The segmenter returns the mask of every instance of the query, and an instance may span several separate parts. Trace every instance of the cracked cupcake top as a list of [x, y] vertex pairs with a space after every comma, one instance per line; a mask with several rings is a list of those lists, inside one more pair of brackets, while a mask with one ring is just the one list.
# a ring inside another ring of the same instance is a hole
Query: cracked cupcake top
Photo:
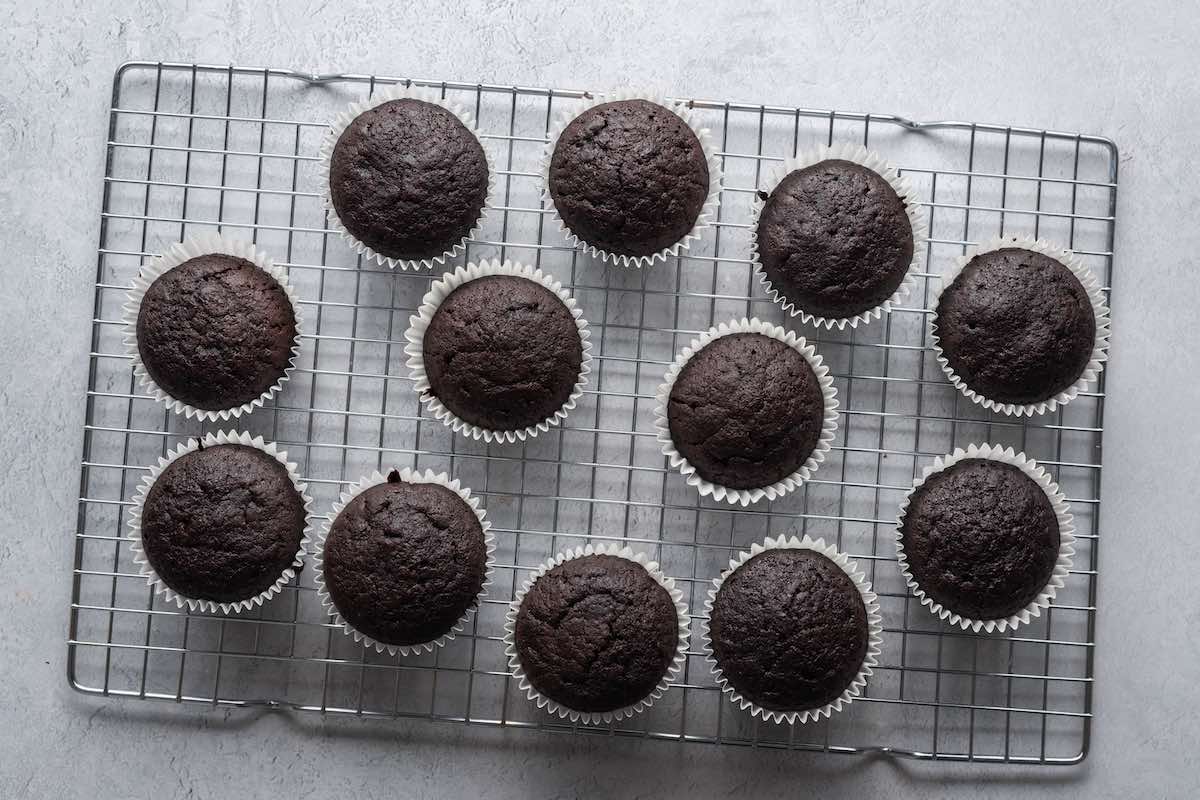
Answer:
[[939, 345], [952, 370], [975, 392], [995, 401], [1020, 404], [1036, 403], [1050, 398], [1074, 384], [1085, 371], [1095, 345], [1096, 325], [1094, 310], [1085, 288], [1067, 266], [1047, 255], [1022, 248], [1003, 248], [975, 256], [939, 297], [936, 320]]
[[297, 556], [306, 522], [304, 502], [283, 464], [257, 448], [236, 444], [209, 446], [182, 455], [167, 466], [150, 487], [143, 506], [140, 525], [143, 551], [153, 569], [166, 585], [184, 597], [219, 602], [234, 602], [251, 598], [270, 588]]
[[579, 378], [583, 355], [582, 340], [572, 313], [555, 293], [534, 281], [519, 276], [491, 275], [468, 281], [449, 294], [437, 308], [423, 337], [423, 357], [431, 391], [448, 410], [467, 422], [493, 431], [521, 430], [552, 417], [568, 401]]
[[817, 446], [824, 417], [824, 398], [816, 375], [805, 357], [785, 343], [758, 333], [737, 333], [717, 338], [692, 356], [680, 372], [672, 388], [666, 407], [670, 434], [675, 447], [704, 480], [738, 490], [766, 487], [797, 471]]
[[715, 660], [727, 681], [746, 699], [767, 710], [796, 711], [818, 708], [837, 699], [860, 671], [870, 641], [866, 607], [855, 583], [839, 566], [823, 554], [807, 549], [770, 549], [750, 558], [724, 580], [714, 599], [709, 625], [709, 635]]
[[759, 260], [774, 289], [808, 314], [831, 318], [852, 317], [880, 305], [897, 291], [913, 259], [914, 238], [904, 201], [880, 174], [850, 161], [830, 159], [789, 173], [765, 199], [757, 230]]
[[564, 129], [554, 147], [549, 170], [549, 190], [556, 208], [567, 227], [586, 243], [617, 255], [649, 256], [680, 241], [694, 227], [708, 195], [710, 175], [702, 144], [687, 123], [668, 108], [645, 100], [632, 99], [605, 103], [584, 111]]
[[136, 325], [137, 345], [141, 360], [154, 382], [170, 396], [196, 408], [210, 410], [234, 408], [259, 398], [284, 376], [297, 332], [294, 309], [282, 286], [271, 275], [245, 259], [223, 254], [210, 254], [189, 259], [159, 276], [148, 288], [141, 301]]
[[1052, 576], [1062, 538], [1053, 506], [1043, 489], [1018, 467], [989, 459], [965, 459], [929, 476], [913, 494], [899, 528], [909, 571], [924, 592], [944, 607], [970, 619], [988, 620], [1008, 617], [1035, 600]]
[[439, 484], [403, 482], [394, 470], [386, 482], [367, 489], [352, 499], [334, 520], [325, 542], [322, 560], [325, 586], [340, 615], [354, 628], [379, 642], [392, 645], [412, 645], [432, 641], [449, 632], [475, 602], [485, 580], [487, 556], [483, 528], [472, 507], [455, 492]]
[[580, 712], [609, 712], [632, 705], [650, 694], [669, 669], [678, 646], [679, 629], [678, 612], [667, 590], [637, 562], [616, 556], [595, 554], [565, 561], [539, 577], [524, 596], [516, 616], [515, 647], [523, 671], [537, 692], [566, 707]]
[[453, 113], [439, 105], [411, 98], [387, 101], [358, 115], [342, 132], [332, 152], [329, 175], [331, 199], [339, 220], [350, 234], [384, 256], [402, 259], [434, 258], [453, 248], [475, 225], [481, 215], [487, 196], [488, 168], [485, 153], [477, 137]]

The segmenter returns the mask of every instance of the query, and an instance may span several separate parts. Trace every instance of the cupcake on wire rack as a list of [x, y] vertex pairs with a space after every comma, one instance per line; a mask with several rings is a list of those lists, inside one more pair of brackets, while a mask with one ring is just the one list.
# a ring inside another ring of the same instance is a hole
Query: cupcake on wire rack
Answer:
[[287, 454], [262, 438], [231, 431], [193, 439], [160, 458], [135, 493], [130, 519], [130, 538], [135, 561], [148, 584], [169, 601], [194, 611], [233, 613], [265, 603], [291, 581], [302, 564], [309, 539], [311, 501], [293, 463], [287, 461]]
[[514, 679], [531, 702], [562, 718], [589, 724], [625, 719], [646, 709], [666, 691], [686, 660], [689, 631], [688, 610], [674, 581], [662, 573], [657, 563], [621, 545], [595, 546], [591, 544], [562, 553], [542, 564], [515, 595], [506, 617], [504, 641]]
[[1074, 553], [1074, 523], [1065, 497], [1044, 468], [1014, 448], [975, 444], [938, 458], [926, 469], [902, 504], [898, 522], [897, 550], [899, 563], [910, 590], [931, 612], [951, 624], [971, 631], [1003, 632], [1028, 623], [1050, 605], [1069, 574]]
[[796, 334], [754, 318], [723, 323], [703, 334], [680, 352], [658, 390], [654, 414], [658, 440], [669, 461], [701, 495], [745, 506], [765, 498], [774, 500], [796, 489], [814, 473], [830, 450], [837, 428], [837, 398], [831, 375], [812, 345]]
[[752, 261], [770, 298], [800, 320], [829, 329], [851, 327], [877, 319], [910, 294], [924, 239], [925, 219], [909, 182], [879, 155], [861, 145], [821, 146], [785, 161], [768, 175], [766, 190], [756, 193], [751, 239]]
[[348, 635], [379, 652], [404, 655], [433, 651], [462, 631], [486, 591], [491, 576], [494, 539], [478, 498], [444, 473], [418, 472], [408, 468], [369, 475], [343, 491], [319, 537], [315, 566], [319, 597], [329, 613]]
[[288, 379], [299, 354], [302, 316], [299, 303], [285, 272], [251, 242], [205, 233], [175, 244], [142, 268], [123, 308], [124, 342], [140, 384], [155, 398], [186, 417], [210, 420], [237, 418], [254, 410], [276, 395]]
[[647, 267], [687, 250], [715, 218], [721, 190], [721, 165], [707, 129], [700, 127], [691, 108], [653, 93], [627, 91], [584, 98], [561, 114], [552, 131], [543, 164], [546, 197], [570, 242], [604, 261], [628, 267]]
[[1011, 236], [992, 239], [966, 252], [945, 277], [931, 321], [933, 345], [943, 371], [960, 392], [981, 406], [1007, 415], [1028, 416], [1049, 412], [1071, 401], [1096, 381], [1105, 361], [1110, 335], [1109, 311], [1098, 280], [1077, 256], [1046, 241]]
[[466, 241], [478, 235], [495, 179], [489, 155], [475, 132], [474, 118], [467, 108], [425, 89], [395, 85], [379, 88], [369, 100], [353, 103], [334, 120], [320, 150], [329, 222], [361, 255], [382, 265], [402, 269], [429, 269], [464, 251]]
[[415, 390], [436, 417], [454, 430], [478, 440], [506, 442], [524, 441], [561, 423], [583, 393], [590, 371], [590, 330], [574, 300], [558, 281], [536, 269], [512, 262], [484, 261], [447, 273], [430, 288], [416, 314], [411, 317], [405, 350]]
[[822, 539], [781, 537], [754, 544], [729, 562], [729, 570], [714, 581], [705, 607], [708, 623], [704, 645], [718, 686], [740, 708], [767, 721], [801, 724], [832, 715], [861, 694], [880, 654], [882, 624], [876, 595], [856, 564]]

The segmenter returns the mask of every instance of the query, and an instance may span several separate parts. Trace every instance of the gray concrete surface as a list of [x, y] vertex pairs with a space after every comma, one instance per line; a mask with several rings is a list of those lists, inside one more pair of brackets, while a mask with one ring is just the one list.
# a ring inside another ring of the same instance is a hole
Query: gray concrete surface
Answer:
[[[1189, 592], [1200, 569], [1200, 494], [1195, 490], [1200, 434], [1196, 421], [1199, 194], [1197, 188], [1200, 8], [1186, 3], [977, 3], [969, 13], [935, 3], [704, 3], [702, 11], [677, 2], [525, 3], [505, 0], [421, 6], [399, 2], [113, 2], [0, 2], [0, 483], [0, 797], [392, 797], [753, 796], [1186, 798], [1200, 796], [1200, 772], [1191, 746], [1200, 736], [1197, 608]], [[107, 99], [114, 66], [132, 58], [365, 71], [540, 85], [618, 86], [630, 81], [706, 96], [1105, 132], [1122, 146], [1117, 253], [1118, 280], [1106, 439], [1094, 747], [1089, 760], [1072, 770], [963, 767], [509, 733], [452, 726], [229, 713], [74, 696], [63, 680], [69, 575]]]

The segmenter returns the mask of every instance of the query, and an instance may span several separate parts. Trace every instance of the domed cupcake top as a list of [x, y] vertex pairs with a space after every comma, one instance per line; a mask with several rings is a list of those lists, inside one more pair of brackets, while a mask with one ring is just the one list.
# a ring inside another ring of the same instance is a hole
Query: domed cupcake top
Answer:
[[487, 568], [487, 547], [483, 527], [475, 510], [458, 493], [438, 483], [405, 481], [393, 470], [385, 482], [369, 487], [352, 498], [335, 518], [326, 537], [321, 556], [322, 581], [336, 610], [352, 628], [382, 644], [407, 646], [430, 642], [448, 633], [476, 602], [484, 584]]
[[908, 572], [921, 590], [937, 604], [963, 617], [978, 620], [992, 620], [1012, 616], [1038, 598], [1051, 579], [1060, 554], [1061, 535], [1055, 509], [1044, 489], [1017, 466], [988, 458], [966, 458], [930, 475], [912, 494], [900, 522], [899, 533]]
[[565, 127], [556, 142], [549, 163], [548, 190], [562, 222], [583, 242], [612, 254], [639, 257], [650, 256], [682, 240], [695, 226], [710, 193], [710, 174], [705, 151], [695, 131], [671, 109], [641, 98], [602, 103], [585, 110]]
[[155, 384], [173, 399], [198, 409], [215, 411], [235, 408], [259, 399], [286, 376], [297, 334], [296, 312], [285, 290], [273, 276], [247, 259], [223, 253], [210, 253], [190, 258], [158, 275], [141, 296], [136, 319], [136, 344], [140, 361]]
[[734, 333], [715, 339], [694, 354], [679, 373], [668, 397], [667, 416], [671, 439], [676, 449], [706, 481], [737, 489], [766, 487], [797, 471], [812, 454], [820, 438], [825, 412], [823, 393], [814, 370], [804, 356], [786, 343], [759, 333]]
[[802, 711], [823, 707], [838, 700], [861, 672], [871, 639], [867, 609], [857, 585], [837, 563], [814, 549], [768, 549], [751, 557], [724, 578], [712, 601], [709, 625], [709, 639], [715, 665], [729, 685], [747, 701], [770, 711]]
[[515, 275], [484, 275], [459, 285], [437, 306], [422, 339], [424, 366], [432, 393], [448, 409], [464, 421], [490, 430], [511, 431], [533, 426], [555, 415], [569, 400], [579, 380], [584, 348], [576, 319], [558, 295], [536, 281]]
[[1049, 255], [1022, 247], [1002, 247], [974, 256], [942, 292], [937, 303], [935, 323], [939, 347], [949, 369], [977, 394], [1000, 403], [1029, 404], [1048, 400], [1076, 383], [1088, 367], [1096, 344], [1097, 322], [1089, 292], [1068, 266]]
[[521, 600], [514, 624], [516, 658], [526, 678], [537, 692], [571, 710], [582, 712], [609, 712], [628, 707], [647, 697], [667, 674], [679, 648], [680, 614], [669, 592], [639, 562], [608, 554], [595, 553], [565, 560], [536, 579]]
[[329, 197], [341, 225], [354, 238], [385, 258], [408, 260], [434, 259], [455, 248], [480, 220], [488, 195], [489, 169], [487, 158], [479, 139], [453, 112], [439, 105], [414, 97], [399, 97], [362, 111], [341, 131], [329, 157]]
[[757, 258], [772, 289], [797, 308], [814, 317], [837, 319], [850, 318], [876, 308], [892, 297], [903, 282], [914, 256], [914, 232], [906, 202], [883, 176], [862, 164], [839, 158], [829, 158], [791, 171], [764, 198], [756, 229]]
[[161, 581], [184, 598], [228, 603], [250, 599], [272, 587], [286, 569], [292, 566], [300, 549], [306, 525], [305, 501], [284, 465], [263, 450], [242, 444], [219, 444], [184, 453], [165, 467], [147, 491], [140, 515], [140, 549]]

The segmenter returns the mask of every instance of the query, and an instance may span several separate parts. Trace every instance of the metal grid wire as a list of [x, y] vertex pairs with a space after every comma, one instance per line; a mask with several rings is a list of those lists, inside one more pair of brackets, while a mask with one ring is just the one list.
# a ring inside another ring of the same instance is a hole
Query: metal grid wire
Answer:
[[[878, 751], [923, 758], [1070, 764], [1086, 756], [1091, 722], [1103, 381], [1066, 408], [1031, 422], [993, 415], [964, 400], [944, 379], [930, 351], [926, 317], [942, 273], [969, 244], [1001, 233], [1040, 235], [1073, 248], [1109, 287], [1118, 160], [1114, 144], [1100, 137], [963, 122], [914, 123], [899, 117], [696, 100], [692, 103], [720, 149], [727, 178], [718, 220], [689, 255], [643, 271], [607, 267], [567, 247], [540, 198], [539, 159], [553, 115], [580, 92], [417, 80], [471, 106], [499, 170], [497, 204], [464, 258], [502, 257], [535, 264], [569, 285], [593, 328], [597, 369], [585, 395], [561, 428], [512, 446], [468, 441], [422, 413], [403, 364], [402, 336], [434, 274], [390, 271], [362, 263], [326, 225], [316, 168], [319, 139], [336, 111], [396, 79], [362, 75], [315, 76], [279, 70], [135, 62], [118, 69], [113, 88], [90, 359], [68, 658], [71, 685], [87, 693], [233, 706], [260, 705], [335, 713], [427, 718], [560, 731], [839, 752]], [[185, 420], [157, 404], [136, 386], [120, 337], [120, 306], [139, 265], [182, 236], [215, 229], [254, 240], [287, 267], [305, 307], [306, 328], [299, 367], [280, 397], [238, 424], [282, 445], [309, 481], [318, 514], [326, 513], [342, 487], [374, 469], [408, 465], [448, 471], [482, 496], [498, 539], [496, 581], [470, 628], [445, 648], [421, 657], [390, 657], [360, 648], [321, 612], [309, 570], [262, 609], [234, 616], [189, 614], [155, 597], [138, 575], [124, 537], [133, 489], [154, 460], [188, 437], [231, 426]], [[880, 597], [884, 626], [881, 662], [863, 697], [830, 721], [793, 727], [757, 722], [731, 705], [714, 686], [699, 645], [705, 591], [732, 555], [765, 535], [823, 535], [865, 567]], [[1015, 445], [1048, 467], [1068, 494], [1080, 533], [1075, 568], [1049, 613], [1012, 635], [974, 635], [943, 625], [907, 594], [893, 555], [897, 504], [922, 468], [953, 447], [984, 441]], [[801, 331], [831, 365], [843, 410], [834, 450], [810, 483], [788, 497], [742, 510], [698, 498], [658, 452], [653, 427], [654, 391], [676, 351], [716, 322], [751, 314]], [[695, 622], [685, 671], [653, 709], [622, 723], [592, 728], [564, 723], [531, 706], [510, 681], [501, 643], [503, 614], [515, 588], [544, 558], [585, 541], [623, 541], [657, 559], [683, 589]], [[929, 238], [914, 297], [883, 319], [844, 333], [799, 327], [766, 299], [747, 262], [751, 196], [772, 163], [814, 144], [862, 141], [902, 167], [929, 216]]]

